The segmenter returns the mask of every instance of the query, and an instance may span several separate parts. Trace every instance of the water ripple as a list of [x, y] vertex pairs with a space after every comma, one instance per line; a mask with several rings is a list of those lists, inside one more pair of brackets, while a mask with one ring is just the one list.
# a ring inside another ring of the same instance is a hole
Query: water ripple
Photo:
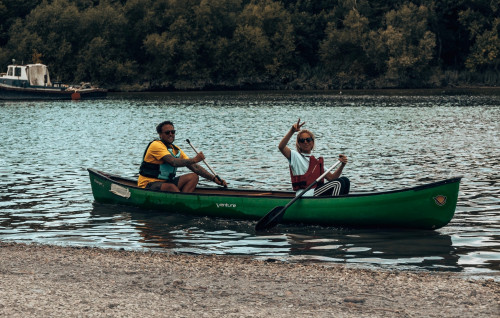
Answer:
[[[498, 277], [500, 269], [500, 189], [498, 185], [500, 160], [500, 97], [496, 95], [359, 95], [316, 93], [215, 92], [211, 93], [131, 94], [113, 94], [107, 100], [68, 102], [0, 102], [0, 139], [0, 240], [114, 248], [155, 250], [199, 254], [246, 255], [258, 258], [273, 258], [299, 262], [336, 262], [381, 267], [438, 271], [447, 270]], [[278, 151], [277, 143], [299, 116], [307, 125], [317, 136], [316, 153], [323, 155], [327, 164], [333, 162], [339, 153], [347, 154], [350, 162], [344, 172], [352, 181], [352, 189], [359, 192], [396, 189], [463, 175], [456, 214], [449, 225], [437, 231], [397, 231], [291, 226], [280, 226], [275, 234], [255, 235], [252, 222], [192, 217], [94, 203], [86, 169], [90, 167], [129, 177], [136, 176], [146, 144], [155, 137], [155, 124], [168, 118], [176, 124], [178, 143], [191, 157], [193, 153], [183, 140], [187, 138], [204, 153], [211, 166], [235, 188], [262, 188], [289, 191], [289, 175], [286, 161]]]

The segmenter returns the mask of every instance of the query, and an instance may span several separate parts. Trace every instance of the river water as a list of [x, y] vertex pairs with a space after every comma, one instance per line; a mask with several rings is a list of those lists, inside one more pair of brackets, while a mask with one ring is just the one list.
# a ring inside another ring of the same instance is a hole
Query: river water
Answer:
[[[106, 100], [59, 102], [0, 102], [0, 240], [17, 242], [200, 254], [245, 255], [261, 259], [275, 259], [293, 262], [331, 262], [373, 268], [461, 272], [464, 276], [500, 279], [500, 190], [499, 186], [500, 148], [500, 94], [477, 91], [465, 94], [421, 93], [390, 94], [382, 92], [370, 94], [246, 92], [208, 93], [111, 94]], [[189, 156], [194, 154], [185, 141], [187, 137], [197, 149], [203, 151], [211, 167], [234, 188], [289, 190], [289, 174], [286, 160], [276, 148], [280, 140], [298, 117], [306, 122], [306, 127], [316, 134], [316, 154], [322, 154], [328, 167], [341, 152], [350, 157], [344, 173], [352, 182], [351, 191], [360, 192], [403, 188], [457, 176], [463, 176], [455, 218], [445, 227], [434, 231], [362, 229], [291, 225], [280, 225], [270, 234], [256, 235], [253, 222], [197, 217], [140, 210], [128, 207], [94, 203], [86, 168], [93, 168], [128, 177], [136, 177], [146, 144], [156, 136], [155, 125], [164, 120], [173, 120], [177, 133], [177, 143]]]

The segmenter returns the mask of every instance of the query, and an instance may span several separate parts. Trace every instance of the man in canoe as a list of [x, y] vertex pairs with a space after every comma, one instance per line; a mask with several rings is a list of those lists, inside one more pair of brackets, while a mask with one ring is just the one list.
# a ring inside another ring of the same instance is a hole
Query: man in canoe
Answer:
[[[227, 182], [211, 174], [196, 163], [206, 159], [201, 151], [193, 158], [189, 158], [180, 148], [173, 144], [175, 137], [175, 130], [172, 121], [164, 121], [157, 126], [156, 129], [160, 139], [152, 141], [147, 147], [143, 157], [143, 162], [141, 163], [138, 181], [138, 186], [144, 188], [156, 190], [175, 192], [193, 192], [197, 185], [199, 180], [199, 175], [218, 184], [218, 185], [227, 186]], [[194, 172], [177, 177], [176, 175], [177, 167], [187, 167]]]
[[[282, 154], [288, 159], [293, 189], [297, 195], [324, 173], [323, 160], [322, 156], [317, 159], [310, 154], [314, 148], [315, 137], [313, 133], [305, 129], [300, 129], [306, 122], [300, 123], [300, 117], [298, 122], [294, 124], [281, 141], [278, 147]], [[327, 183], [321, 182], [311, 188], [304, 196], [335, 196], [349, 194], [350, 184], [349, 178], [344, 177], [340, 177], [345, 166], [348, 160], [344, 154], [339, 155], [340, 166], [335, 172], [326, 174]], [[287, 145], [290, 139], [297, 131], [298, 133], [295, 146], [297, 150], [291, 150]]]

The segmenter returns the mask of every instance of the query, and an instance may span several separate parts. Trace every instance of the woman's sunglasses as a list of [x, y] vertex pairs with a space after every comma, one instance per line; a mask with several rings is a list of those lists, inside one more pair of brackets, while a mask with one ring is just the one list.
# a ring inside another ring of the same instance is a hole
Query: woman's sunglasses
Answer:
[[306, 141], [310, 143], [310, 142], [314, 141], [314, 139], [310, 137], [306, 138], [299, 138], [299, 141], [300, 143], [304, 143]]
[[168, 130], [161, 132], [166, 135], [172, 134], [175, 135], [176, 131], [174, 130]]

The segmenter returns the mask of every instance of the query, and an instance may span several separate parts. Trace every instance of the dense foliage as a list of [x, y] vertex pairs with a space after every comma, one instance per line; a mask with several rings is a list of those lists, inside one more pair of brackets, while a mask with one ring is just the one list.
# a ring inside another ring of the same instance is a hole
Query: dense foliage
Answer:
[[145, 89], [229, 89], [233, 88], [302, 89], [378, 88], [396, 87], [400, 88], [439, 87], [457, 85], [500, 85], [500, 1], [482, 0], [275, 0], [0, 0], [0, 64], [4, 69], [14, 57], [17, 62], [42, 62], [50, 67], [53, 78], [67, 82], [89, 81], [110, 88]]

